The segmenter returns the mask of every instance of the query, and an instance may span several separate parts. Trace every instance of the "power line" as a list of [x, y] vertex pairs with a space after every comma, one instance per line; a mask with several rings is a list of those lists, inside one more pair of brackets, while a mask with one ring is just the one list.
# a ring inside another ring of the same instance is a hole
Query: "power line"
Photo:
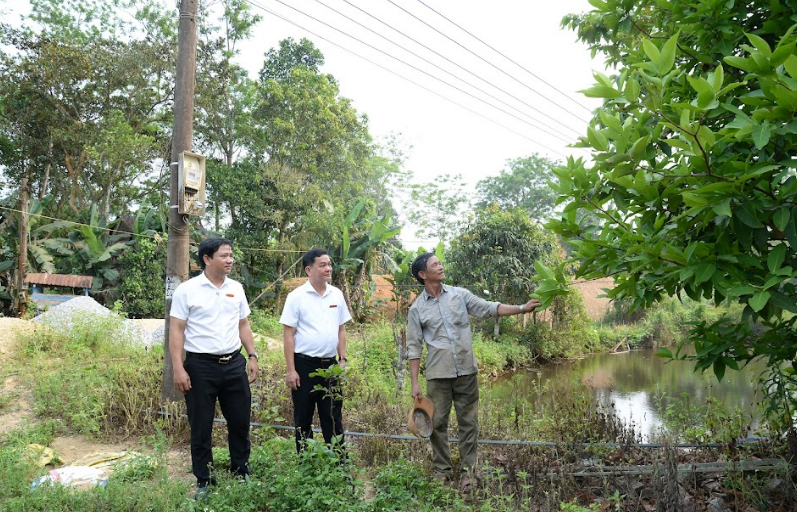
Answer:
[[[550, 117], [545, 113], [521, 99], [450, 59], [429, 46], [406, 34], [347, 0], [343, 0], [346, 3], [390, 29], [422, 47], [448, 62], [506, 95], [573, 132], [579, 135], [579, 132], [558, 120]], [[403, 50], [424, 61], [494, 99], [512, 108], [516, 108], [502, 100], [444, 69], [401, 45], [389, 39], [385, 36], [371, 29], [331, 7], [324, 4], [319, 0], [314, 0], [321, 4], [378, 36], [397, 46]]]
[[[422, 0], [416, 0], [428, 9], [469, 35], [499, 55], [554, 90], [567, 99], [588, 112], [592, 115], [592, 110], [534, 73], [512, 59], [503, 53], [487, 43], [480, 38], [428, 5]], [[582, 119], [558, 104], [554, 103], [559, 107], [583, 121]]]
[[498, 71], [509, 77], [535, 94], [558, 107], [583, 122], [586, 122], [584, 120], [566, 108], [558, 104], [546, 96], [537, 91], [528, 85], [505, 71], [486, 59], [477, 54], [449, 36], [440, 31], [404, 8], [395, 3], [393, 0], [385, 0], [433, 30], [439, 34], [465, 50], [471, 54], [489, 65]]
[[[567, 143], [573, 142], [572, 139], [562, 138], [568, 135], [546, 126], [542, 128], [531, 121], [527, 121], [510, 112], [487, 101], [469, 92], [427, 72], [413, 65], [350, 34], [328, 23], [302, 11], [288, 4], [281, 0], [274, 0], [274, 1], [334, 30], [344, 35], [349, 38], [407, 66], [464, 94], [493, 108], [549, 135], [557, 138]], [[547, 131], [543, 128], [551, 129], [562, 135], [562, 137], [558, 137]], [[575, 133], [579, 133], [574, 130]]]
[[519, 136], [553, 153], [565, 158], [568, 156], [558, 151], [553, 149], [501, 123], [455, 101], [448, 97], [410, 79], [349, 49], [322, 36], [285, 17], [259, 4], [254, 0], [246, 0], [247, 3], [284, 21], [311, 34], [316, 37], [381, 69], [438, 97], [483, 119], [495, 125]]

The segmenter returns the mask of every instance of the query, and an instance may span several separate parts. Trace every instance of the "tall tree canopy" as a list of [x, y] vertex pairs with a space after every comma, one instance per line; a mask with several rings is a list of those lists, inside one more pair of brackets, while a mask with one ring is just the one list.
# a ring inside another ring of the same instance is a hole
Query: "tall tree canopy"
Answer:
[[502, 170], [498, 176], [489, 177], [479, 181], [476, 186], [478, 195], [477, 208], [484, 208], [494, 203], [502, 208], [521, 208], [527, 211], [530, 216], [538, 221], [545, 221], [551, 217], [556, 200], [556, 193], [547, 183], [554, 178], [552, 169], [561, 164], [536, 154], [527, 157], [507, 160], [507, 169]]
[[[300, 250], [316, 244], [331, 247], [341, 242], [341, 227], [352, 206], [361, 198], [372, 199], [377, 214], [392, 215], [391, 195], [386, 185], [390, 177], [400, 171], [396, 162], [373, 142], [368, 131], [367, 118], [356, 111], [349, 100], [340, 96], [338, 85], [333, 77], [319, 71], [324, 61], [323, 55], [310, 41], [286, 39], [268, 53], [260, 73], [260, 80], [253, 88], [253, 107], [244, 156], [229, 166], [213, 166], [209, 179], [214, 198], [229, 212], [231, 221], [227, 233], [249, 247], [267, 246], [283, 250]], [[249, 263], [265, 272], [270, 268], [275, 272], [282, 259], [263, 254], [253, 258]]]
[[[16, 183], [26, 176], [40, 198], [51, 193], [55, 198], [53, 205], [58, 213], [66, 204], [74, 214], [96, 203], [106, 217], [112, 211], [122, 214], [156, 187], [157, 174], [153, 170], [153, 163], [163, 155], [168, 138], [173, 60], [172, 41], [147, 37], [167, 33], [169, 25], [156, 11], [142, 14], [138, 38], [131, 38], [132, 30], [119, 35], [127, 25], [114, 16], [115, 12], [107, 2], [57, 2], [53, 0], [36, 0], [29, 18], [42, 28], [36, 34], [29, 27], [22, 30], [0, 25], [0, 42], [11, 49], [0, 54], [0, 71], [5, 78], [0, 85], [0, 152], [2, 171]], [[139, 2], [143, 10], [150, 2]]]
[[[794, 155], [797, 148], [797, 58], [795, 32], [797, 0], [732, 2], [713, 0], [593, 0], [594, 11], [564, 20], [594, 52], [603, 54], [616, 71], [611, 77], [596, 73], [597, 83], [584, 93], [605, 101], [579, 145], [592, 148], [592, 162], [570, 159], [565, 168], [557, 170], [560, 201], [570, 202], [561, 218], [550, 226], [570, 239], [579, 259], [578, 277], [616, 276], [616, 285], [609, 296], [630, 298], [639, 306], [647, 305], [663, 296], [685, 294], [693, 298], [739, 301], [745, 308], [741, 321], [727, 317], [716, 323], [696, 326], [691, 337], [697, 351], [692, 357], [699, 369], [712, 368], [720, 380], [726, 369], [759, 357], [767, 361], [766, 392], [787, 426], [791, 422], [797, 363], [797, 332], [793, 313], [797, 313], [797, 176]], [[593, 211], [605, 223], [586, 227], [576, 224], [578, 209]], [[547, 294], [558, 286], [550, 280], [540, 287]], [[766, 329], [753, 330], [752, 321], [760, 321]]]
[[[31, 13], [17, 26], [0, 24], [0, 71], [5, 79], [0, 84], [0, 181], [3, 207], [16, 206], [21, 180], [27, 178], [42, 215], [86, 224], [51, 224], [52, 229], [30, 231], [43, 240], [31, 240], [30, 251], [36, 251], [35, 265], [51, 264], [57, 272], [64, 268], [104, 276], [103, 286], [118, 279], [110, 270], [126, 248], [99, 236], [100, 230], [132, 225], [135, 210], [150, 219], [149, 206], [166, 210], [178, 11], [164, 9], [161, 0], [31, 0]], [[259, 19], [244, 0], [224, 0], [203, 7], [199, 28], [194, 149], [208, 156], [208, 195], [214, 228], [247, 250], [241, 267], [243, 280], [254, 285], [272, 280], [296, 255], [283, 252], [321, 244], [332, 249], [343, 244], [345, 219], [358, 200], [369, 201], [369, 219], [395, 218], [389, 185], [401, 174], [401, 156], [390, 141], [382, 147], [371, 140], [367, 117], [355, 110], [350, 100], [341, 96], [335, 77], [321, 72], [325, 57], [309, 40], [286, 40], [267, 52], [258, 79], [252, 79], [237, 61], [239, 44], [250, 36]], [[16, 256], [7, 232], [0, 233], [0, 281], [8, 281]], [[199, 237], [206, 219], [193, 219], [189, 228]], [[0, 224], [11, 217], [0, 213]]]
[[536, 286], [532, 278], [536, 275], [535, 262], [551, 264], [559, 260], [559, 247], [556, 237], [530, 218], [525, 210], [518, 208], [504, 210], [493, 204], [478, 212], [475, 218], [463, 228], [459, 236], [452, 240], [450, 249], [446, 254], [447, 272], [452, 283], [470, 288], [476, 292], [487, 292], [492, 300], [499, 300], [508, 303], [525, 303]]
[[439, 242], [446, 243], [459, 233], [466, 221], [466, 208], [470, 205], [465, 190], [465, 183], [461, 174], [453, 174], [446, 173], [424, 184], [414, 184], [410, 186], [410, 205], [405, 215], [417, 227], [415, 235], [425, 238], [432, 238]]
[[257, 82], [249, 77], [247, 71], [234, 61], [240, 52], [239, 44], [250, 37], [260, 18], [250, 12], [249, 4], [242, 0], [222, 0], [221, 7], [220, 27], [214, 21], [218, 18], [209, 12], [202, 13], [197, 53], [197, 81], [195, 95], [195, 132], [197, 140], [197, 149], [207, 156], [208, 190], [208, 214], [213, 216], [213, 228], [219, 233], [222, 228], [222, 215], [235, 215], [236, 211], [231, 208], [226, 199], [235, 196], [224, 192], [230, 189], [232, 183], [228, 183], [227, 178], [239, 175], [241, 171], [233, 168], [241, 157], [247, 156], [251, 149], [256, 124], [252, 113], [256, 105]]

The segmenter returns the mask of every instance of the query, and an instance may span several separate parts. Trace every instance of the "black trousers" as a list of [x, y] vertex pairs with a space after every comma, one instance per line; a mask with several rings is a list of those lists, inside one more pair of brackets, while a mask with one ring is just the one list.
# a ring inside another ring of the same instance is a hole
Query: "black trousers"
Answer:
[[[300, 379], [300, 388], [291, 392], [294, 408], [294, 420], [297, 451], [301, 453], [305, 440], [313, 438], [312, 423], [314, 413], [317, 407], [322, 434], [326, 443], [331, 444], [334, 437], [340, 436], [339, 447], [342, 447], [343, 439], [342, 412], [343, 398], [339, 381], [318, 376], [311, 377], [310, 374], [315, 372], [320, 368], [325, 369], [338, 363], [334, 358], [315, 358], [296, 353], [294, 357], [294, 364]], [[325, 389], [315, 389], [316, 385], [321, 385]]]
[[212, 471], [213, 458], [211, 440], [216, 401], [218, 399], [223, 415], [227, 422], [229, 448], [232, 473], [241, 476], [249, 473], [248, 462], [251, 448], [249, 434], [251, 415], [251, 392], [246, 371], [246, 358], [239, 352], [225, 365], [187, 353], [184, 366], [191, 382], [191, 388], [185, 396], [189, 423], [191, 428], [191, 451], [193, 472], [200, 487], [209, 484], [215, 485], [216, 479]]

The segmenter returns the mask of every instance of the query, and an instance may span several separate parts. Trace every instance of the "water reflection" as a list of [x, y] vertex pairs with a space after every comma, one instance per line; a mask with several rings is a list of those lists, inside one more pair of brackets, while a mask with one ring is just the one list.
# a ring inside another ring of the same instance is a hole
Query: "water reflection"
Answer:
[[683, 400], [686, 396], [694, 406], [701, 406], [713, 398], [724, 404], [727, 410], [741, 409], [750, 420], [752, 428], [756, 427], [760, 397], [757, 391], [757, 368], [749, 368], [739, 372], [728, 370], [722, 382], [718, 383], [712, 372], [702, 374], [693, 372], [693, 363], [682, 361], [669, 361], [655, 356], [655, 351], [636, 351], [619, 354], [597, 354], [578, 360], [546, 367], [539, 372], [519, 371], [501, 378], [489, 385], [486, 391], [494, 399], [512, 402], [524, 397], [534, 408], [533, 400], [539, 395], [535, 390], [547, 385], [555, 389], [557, 384], [576, 381], [584, 385], [595, 400], [608, 410], [613, 410], [615, 415], [628, 425], [634, 425], [645, 440], [652, 440], [660, 433], [663, 426], [661, 414], [675, 399]]

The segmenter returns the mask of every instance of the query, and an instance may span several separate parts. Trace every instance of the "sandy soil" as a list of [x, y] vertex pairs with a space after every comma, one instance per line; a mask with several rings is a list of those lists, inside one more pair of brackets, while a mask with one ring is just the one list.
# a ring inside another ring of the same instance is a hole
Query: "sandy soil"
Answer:
[[[141, 446], [133, 439], [118, 443], [104, 443], [81, 436], [62, 436], [54, 439], [50, 446], [59, 456], [63, 460], [63, 465], [67, 466], [89, 455], [107, 453], [116, 453], [128, 451], [142, 451]], [[169, 474], [174, 478], [192, 482], [190, 453], [187, 447], [181, 447], [167, 451], [167, 462]]]
[[164, 327], [165, 323], [163, 319], [131, 319], [131, 321], [148, 331], [153, 332], [160, 327]]
[[602, 278], [588, 281], [578, 281], [573, 283], [574, 287], [581, 292], [588, 315], [592, 320], [597, 321], [603, 317], [611, 306], [611, 300], [605, 297], [598, 297], [605, 294], [604, 289], [611, 289], [613, 286], [613, 278]]

